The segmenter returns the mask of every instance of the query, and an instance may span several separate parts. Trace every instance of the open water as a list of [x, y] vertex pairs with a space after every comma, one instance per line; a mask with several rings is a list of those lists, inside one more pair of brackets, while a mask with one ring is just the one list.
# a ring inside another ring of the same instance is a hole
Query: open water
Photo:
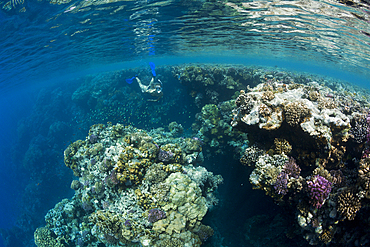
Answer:
[[[75, 192], [69, 187], [74, 177], [72, 171], [64, 165], [63, 152], [71, 142], [86, 138], [90, 125], [110, 122], [130, 125], [147, 130], [160, 127], [167, 129], [168, 124], [175, 121], [184, 127], [184, 137], [194, 136], [192, 126], [203, 106], [230, 100], [238, 88], [228, 88], [232, 91], [214, 90], [218, 95], [212, 98], [200, 85], [195, 87], [181, 83], [180, 77], [172, 73], [175, 67], [198, 66], [231, 67], [298, 74], [302, 73], [313, 80], [329, 81], [333, 84], [345, 82], [349, 91], [367, 93], [370, 84], [370, 3], [366, 0], [297, 0], [293, 1], [235, 0], [140, 0], [136, 1], [104, 0], [0, 0], [0, 178], [0, 224], [3, 246], [34, 246], [34, 230], [45, 225], [44, 215], [64, 198], [71, 198]], [[218, 189], [219, 204], [207, 213], [203, 221], [214, 229], [215, 234], [203, 244], [209, 246], [276, 246], [273, 238], [282, 233], [289, 223], [280, 219], [286, 212], [261, 190], [253, 190], [248, 180], [252, 168], [240, 165], [240, 153], [225, 145], [213, 146], [204, 142], [204, 167], [216, 174], [221, 174], [225, 180]], [[136, 83], [128, 84], [125, 80], [138, 74], [145, 83], [150, 81], [151, 72], [149, 62], [156, 64], [156, 72], [163, 82], [163, 97], [157, 102], [147, 102]], [[278, 240], [286, 246], [308, 246], [307, 242], [297, 233], [295, 237]], [[84, 96], [75, 97], [82, 84], [85, 88]], [[205, 97], [197, 103], [197, 96]], [[252, 224], [266, 224], [258, 228]]]

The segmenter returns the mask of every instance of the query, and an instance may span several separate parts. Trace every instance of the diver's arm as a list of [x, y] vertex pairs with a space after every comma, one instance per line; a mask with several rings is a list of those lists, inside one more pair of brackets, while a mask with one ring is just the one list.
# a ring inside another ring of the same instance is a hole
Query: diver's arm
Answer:
[[148, 86], [148, 88], [154, 88], [154, 85], [155, 77], [152, 77], [152, 78]]
[[148, 88], [148, 86], [142, 84], [140, 79], [137, 77], [135, 77], [138, 84], [139, 85], [142, 92], [143, 93], [147, 92]]

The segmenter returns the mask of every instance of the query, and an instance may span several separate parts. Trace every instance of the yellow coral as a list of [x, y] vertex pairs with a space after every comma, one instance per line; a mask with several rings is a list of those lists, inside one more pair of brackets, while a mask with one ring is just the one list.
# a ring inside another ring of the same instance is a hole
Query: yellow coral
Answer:
[[355, 217], [357, 212], [359, 211], [361, 207], [361, 203], [358, 197], [350, 190], [346, 190], [348, 191], [343, 191], [338, 197], [338, 212], [340, 212], [343, 217], [349, 220], [354, 220]]
[[275, 138], [274, 141], [275, 150], [274, 150], [276, 154], [283, 154], [281, 153], [289, 154], [291, 152], [292, 148], [288, 141], [282, 138]]

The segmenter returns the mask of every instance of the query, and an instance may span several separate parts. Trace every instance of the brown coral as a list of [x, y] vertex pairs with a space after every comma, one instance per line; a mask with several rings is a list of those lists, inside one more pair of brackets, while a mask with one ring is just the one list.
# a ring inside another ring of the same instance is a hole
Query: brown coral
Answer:
[[337, 106], [333, 100], [334, 99], [326, 99], [320, 98], [318, 101], [318, 107], [320, 110], [325, 109], [335, 109]]
[[361, 182], [364, 187], [365, 190], [369, 190], [370, 188], [370, 158], [365, 158], [360, 160], [360, 165], [358, 171], [359, 177]]
[[247, 148], [246, 147], [244, 154], [240, 160], [240, 162], [244, 165], [252, 166], [256, 162], [260, 155], [261, 156], [264, 152], [264, 151], [256, 146], [252, 146]]
[[319, 239], [326, 244], [330, 243], [331, 242], [333, 237], [334, 237], [334, 228], [332, 227], [329, 228], [331, 229], [327, 229], [323, 230], [322, 234], [320, 234]]
[[275, 138], [274, 141], [275, 153], [278, 154], [283, 154], [281, 153], [289, 154], [291, 152], [292, 148], [292, 147], [287, 140], [280, 138]]
[[261, 104], [258, 108], [259, 114], [263, 117], [265, 118], [271, 115], [272, 111], [271, 110], [267, 105], [263, 104]]
[[297, 102], [293, 102], [286, 105], [285, 105], [284, 109], [286, 122], [290, 125], [293, 126], [295, 126], [302, 122], [304, 119], [310, 115], [310, 111], [309, 110], [306, 106], [301, 103]]
[[316, 91], [310, 91], [308, 95], [308, 99], [312, 101], [317, 101], [320, 95], [320, 93]]
[[332, 183], [334, 184], [332, 185], [338, 186], [342, 184], [343, 181], [344, 183], [344, 177], [342, 172], [340, 171], [342, 170], [332, 170], [331, 169], [330, 174], [333, 179]]
[[274, 93], [271, 91], [266, 91], [262, 93], [261, 100], [264, 101], [270, 101], [274, 99], [275, 97]]
[[361, 204], [360, 199], [356, 196], [352, 190], [347, 190], [342, 192], [341, 192], [339, 196], [338, 197], [338, 212], [345, 218], [349, 220], [354, 220], [356, 213], [360, 210], [361, 206]]
[[239, 108], [242, 114], [249, 114], [252, 109], [254, 104], [253, 103], [253, 99], [250, 95], [246, 94], [244, 90], [242, 90], [241, 89], [240, 94], [236, 100], [236, 104]]

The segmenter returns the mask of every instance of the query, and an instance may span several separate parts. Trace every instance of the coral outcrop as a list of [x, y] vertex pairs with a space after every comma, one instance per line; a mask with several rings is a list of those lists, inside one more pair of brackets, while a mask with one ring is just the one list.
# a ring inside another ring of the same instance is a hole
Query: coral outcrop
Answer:
[[[108, 246], [131, 246], [138, 242], [143, 246], [185, 246], [199, 246], [213, 235], [213, 229], [201, 223], [209, 208], [217, 203], [213, 193], [222, 180], [222, 176], [215, 176], [204, 168], [192, 166], [200, 161], [196, 158], [201, 154], [198, 141], [193, 139], [183, 142], [183, 138], [164, 137], [162, 129], [153, 130], [149, 133], [132, 127], [117, 125], [93, 125], [86, 140], [80, 140], [73, 143], [65, 150], [65, 163], [78, 176], [80, 180], [73, 180], [71, 186], [75, 191], [75, 195], [71, 200], [65, 199], [56, 205], [45, 217], [46, 226], [35, 230], [35, 242], [37, 246], [82, 246], [99, 246], [99, 242]], [[176, 124], [171, 124], [171, 131], [175, 131]], [[189, 154], [194, 158], [188, 159]]]
[[[335, 92], [315, 82], [310, 82], [305, 84], [289, 83], [285, 84], [277, 80], [268, 80], [247, 91], [241, 90], [234, 109], [231, 124], [234, 129], [248, 133], [251, 146], [246, 148], [244, 154], [240, 159], [241, 163], [253, 167], [249, 180], [254, 188], [260, 189], [280, 203], [286, 206], [295, 218], [297, 225], [307, 241], [312, 245], [326, 244], [328, 246], [354, 246], [358, 243], [365, 245], [369, 243], [369, 231], [365, 230], [368, 224], [369, 211], [364, 206], [369, 207], [370, 189], [370, 117], [366, 105], [354, 100], [352, 96], [345, 92]], [[351, 226], [350, 221], [361, 227], [355, 229]], [[362, 217], [357, 216], [362, 213]]]

